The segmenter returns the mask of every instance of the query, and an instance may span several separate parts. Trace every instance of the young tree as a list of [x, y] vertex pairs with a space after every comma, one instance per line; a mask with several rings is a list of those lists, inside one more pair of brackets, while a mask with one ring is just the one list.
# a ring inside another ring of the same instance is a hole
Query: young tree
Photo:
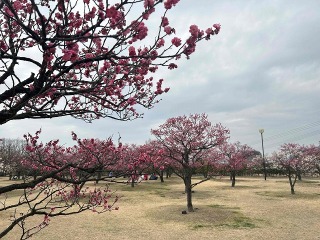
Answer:
[[209, 179], [208, 178], [192, 184], [192, 176], [194, 168], [200, 161], [205, 151], [225, 142], [228, 137], [229, 131], [220, 124], [212, 125], [206, 114], [192, 114], [188, 117], [182, 116], [168, 119], [164, 124], [160, 125], [158, 129], [151, 130], [152, 133], [163, 147], [165, 149], [164, 154], [170, 161], [169, 165], [173, 168], [175, 173], [184, 181], [187, 198], [187, 207], [189, 212], [194, 211], [192, 203], [192, 188], [200, 183]]
[[303, 153], [302, 148], [299, 144], [289, 143], [287, 144], [283, 144], [278, 152], [273, 153], [272, 158], [272, 162], [280, 168], [285, 171], [285, 173], [288, 177], [290, 185], [291, 193], [291, 194], [295, 194], [295, 189], [294, 191], [295, 184], [299, 174], [301, 174], [301, 172], [304, 168], [303, 163], [304, 155], [303, 157], [304, 151]]
[[238, 142], [234, 143], [226, 143], [219, 145], [218, 150], [220, 153], [221, 158], [217, 161], [217, 164], [224, 168], [230, 173], [230, 177], [232, 182], [231, 186], [235, 188], [236, 175], [238, 171], [245, 169], [249, 167], [250, 167], [252, 162], [250, 161], [253, 156], [255, 152], [252, 148], [247, 145], [243, 145], [239, 143], [241, 142]]

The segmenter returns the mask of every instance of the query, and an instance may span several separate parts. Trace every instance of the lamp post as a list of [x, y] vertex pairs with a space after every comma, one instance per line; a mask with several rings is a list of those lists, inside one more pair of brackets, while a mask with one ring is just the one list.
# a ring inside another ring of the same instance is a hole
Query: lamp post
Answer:
[[261, 134], [262, 150], [263, 166], [264, 176], [265, 181], [267, 177], [266, 167], [266, 164], [264, 154], [264, 150], [263, 137], [264, 129], [259, 129], [259, 133]]

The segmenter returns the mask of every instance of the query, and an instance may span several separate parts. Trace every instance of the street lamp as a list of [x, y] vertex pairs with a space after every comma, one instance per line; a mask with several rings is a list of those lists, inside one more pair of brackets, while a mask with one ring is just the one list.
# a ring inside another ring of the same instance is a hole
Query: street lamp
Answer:
[[266, 167], [266, 164], [264, 154], [264, 150], [263, 137], [264, 129], [259, 129], [259, 133], [261, 134], [262, 150], [263, 165], [264, 175], [265, 181], [267, 177]]

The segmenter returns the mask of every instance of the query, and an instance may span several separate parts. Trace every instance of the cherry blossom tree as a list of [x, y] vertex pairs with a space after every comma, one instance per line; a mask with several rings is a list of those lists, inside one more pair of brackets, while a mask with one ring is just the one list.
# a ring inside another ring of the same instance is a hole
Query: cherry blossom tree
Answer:
[[[175, 35], [176, 31], [169, 21], [168, 14], [180, 0], [126, 0], [116, 1], [88, 0], [71, 1], [55, 0], [1, 0], [0, 5], [0, 86], [0, 125], [12, 120], [31, 118], [53, 118], [63, 116], [71, 116], [90, 122], [95, 119], [106, 117], [123, 120], [129, 120], [142, 116], [135, 110], [138, 105], [149, 109], [158, 101], [156, 97], [169, 90], [169, 88], [163, 88], [163, 79], [155, 80], [153, 76], [161, 66], [171, 69], [177, 68], [176, 61], [184, 56], [188, 59], [195, 50], [198, 42], [204, 39], [209, 40], [212, 35], [218, 34], [221, 25], [216, 24], [204, 31], [192, 24], [189, 28], [189, 35], [186, 39], [182, 39]], [[153, 16], [159, 23], [154, 32], [149, 31], [148, 22]]]
[[282, 144], [279, 151], [273, 153], [271, 158], [274, 164], [279, 168], [285, 171], [285, 173], [288, 177], [291, 191], [291, 194], [295, 194], [295, 190], [294, 189], [296, 181], [301, 172], [304, 168], [304, 151], [302, 151], [303, 147], [298, 144], [292, 143]]
[[157, 141], [155, 140], [151, 140], [153, 141], [149, 141], [142, 146], [143, 148], [144, 153], [148, 156], [150, 165], [149, 166], [149, 172], [158, 174], [161, 182], [164, 182], [164, 172], [169, 170], [169, 166], [170, 167], [168, 163], [169, 161], [165, 155], [163, 154], [165, 150], [164, 150], [162, 145]]
[[[40, 130], [34, 136], [29, 134], [25, 136], [27, 143], [26, 150], [28, 155], [21, 162], [28, 170], [33, 169], [38, 171], [40, 175], [36, 179], [31, 181], [27, 178], [21, 183], [16, 183], [6, 186], [0, 188], [0, 211], [12, 211], [13, 215], [7, 228], [0, 232], [0, 238], [4, 236], [16, 226], [18, 226], [22, 229], [21, 239], [26, 239], [33, 235], [48, 225], [51, 217], [74, 214], [89, 210], [99, 213], [115, 209], [114, 205], [117, 201], [119, 197], [113, 195], [108, 186], [102, 187], [98, 186], [94, 187], [88, 187], [87, 182], [95, 182], [96, 178], [95, 174], [99, 170], [109, 169], [117, 164], [121, 155], [122, 145], [116, 146], [110, 138], [106, 140], [84, 139], [79, 139], [73, 132], [73, 139], [77, 141], [77, 145], [70, 147], [64, 147], [60, 145], [58, 140], [49, 142], [45, 144], [38, 141]], [[43, 216], [43, 220], [37, 226], [31, 227], [26, 227], [26, 220], [32, 216]], [[7, 201], [10, 193], [18, 193], [23, 190], [18, 202], [14, 203]]]
[[170, 161], [169, 165], [173, 168], [175, 173], [184, 181], [187, 198], [187, 207], [189, 212], [194, 211], [192, 203], [192, 188], [200, 183], [209, 179], [209, 177], [198, 182], [192, 183], [192, 175], [195, 166], [199, 167], [198, 162], [199, 164], [205, 151], [224, 143], [228, 137], [229, 131], [220, 124], [212, 125], [206, 114], [192, 114], [189, 116], [181, 116], [168, 119], [164, 124], [160, 125], [158, 129], [151, 130], [152, 133], [163, 147], [165, 149], [164, 154]]
[[150, 158], [145, 152], [143, 146], [141, 146], [133, 144], [129, 145], [129, 144], [123, 146], [121, 159], [117, 164], [117, 170], [115, 170], [119, 173], [120, 172], [125, 173], [125, 175], [129, 176], [128, 184], [129, 182], [133, 188], [136, 182], [137, 183], [138, 183], [139, 177], [149, 168], [150, 164]]
[[308, 164], [308, 166], [307, 170], [312, 174], [317, 174], [319, 177], [320, 173], [320, 146], [317, 146], [313, 144], [307, 146], [303, 146], [303, 151], [305, 154], [305, 160]]
[[239, 142], [235, 142], [237, 143], [226, 143], [219, 145], [218, 150], [220, 154], [220, 158], [216, 163], [225, 169], [230, 173], [230, 177], [232, 182], [231, 186], [235, 188], [236, 176], [237, 172], [244, 169], [249, 168], [252, 164], [253, 162], [251, 161], [253, 156], [254, 156], [255, 152], [252, 148], [247, 145], [244, 144], [244, 145]]

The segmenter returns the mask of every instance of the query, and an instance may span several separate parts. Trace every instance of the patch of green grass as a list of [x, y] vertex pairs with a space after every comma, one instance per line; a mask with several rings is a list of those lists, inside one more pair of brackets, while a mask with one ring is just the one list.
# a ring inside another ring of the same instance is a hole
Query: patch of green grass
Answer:
[[228, 207], [224, 205], [214, 204], [212, 205], [208, 205], [209, 207], [214, 208], [223, 209], [236, 210], [240, 210], [240, 207]]
[[212, 227], [210, 225], [198, 224], [195, 225], [191, 228], [194, 230], [205, 228], [208, 227]]
[[237, 212], [237, 216], [236, 216], [228, 222], [226, 223], [219, 224], [218, 226], [221, 226], [235, 229], [244, 228], [251, 228], [249, 229], [255, 228], [257, 227], [249, 217], [246, 217], [241, 214], [242, 213]]
[[234, 218], [234, 222], [232, 226], [235, 228], [254, 228], [257, 226], [253, 223], [252, 223], [251, 219], [247, 217], [241, 216], [239, 216]]
[[217, 226], [225, 226], [231, 228], [255, 228], [256, 226], [250, 218], [245, 216], [237, 210], [241, 210], [240, 209], [239, 207], [229, 207], [224, 205], [214, 204], [213, 205], [209, 205], [209, 207], [216, 209], [223, 209], [232, 213], [230, 216], [231, 216], [227, 221], [223, 223], [217, 224]]

